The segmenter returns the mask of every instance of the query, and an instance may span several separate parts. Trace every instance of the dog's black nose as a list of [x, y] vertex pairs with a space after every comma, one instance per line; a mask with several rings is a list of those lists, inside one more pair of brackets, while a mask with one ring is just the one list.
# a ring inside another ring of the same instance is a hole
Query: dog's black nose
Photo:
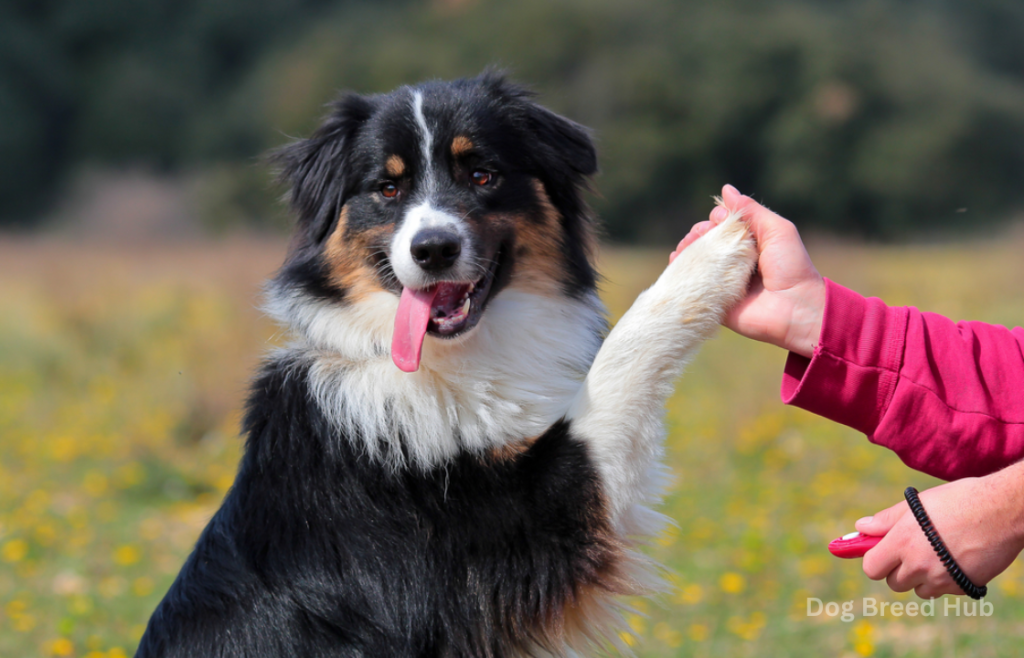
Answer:
[[458, 234], [448, 229], [430, 228], [419, 231], [414, 237], [411, 246], [411, 254], [414, 260], [424, 271], [438, 271], [446, 269], [452, 266], [460, 255], [462, 240]]

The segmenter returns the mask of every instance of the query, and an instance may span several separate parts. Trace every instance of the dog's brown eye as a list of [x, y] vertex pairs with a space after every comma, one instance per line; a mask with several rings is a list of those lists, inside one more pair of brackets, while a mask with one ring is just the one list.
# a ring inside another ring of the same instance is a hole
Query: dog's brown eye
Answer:
[[480, 186], [488, 185], [492, 179], [492, 175], [490, 172], [483, 170], [474, 170], [471, 175], [473, 183]]
[[386, 183], [381, 186], [380, 192], [383, 196], [387, 198], [393, 198], [397, 196], [398, 192], [397, 186], [393, 183]]

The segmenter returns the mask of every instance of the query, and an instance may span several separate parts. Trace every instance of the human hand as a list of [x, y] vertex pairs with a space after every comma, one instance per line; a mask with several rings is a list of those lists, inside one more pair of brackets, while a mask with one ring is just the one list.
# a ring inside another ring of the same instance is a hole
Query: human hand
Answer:
[[708, 221], [696, 224], [670, 257], [670, 261], [687, 246], [725, 219], [730, 211], [742, 211], [756, 238], [759, 253], [758, 270], [753, 278], [747, 295], [726, 317], [724, 325], [745, 337], [770, 343], [810, 358], [819, 339], [825, 303], [825, 282], [812, 263], [796, 228], [792, 223], [740, 193], [732, 185], [726, 185], [722, 192], [723, 206], [716, 207], [711, 213]]
[[[972, 582], [980, 587], [1005, 570], [1024, 548], [1024, 464], [1019, 464], [982, 478], [965, 478], [927, 490], [919, 495], [933, 525], [959, 566]], [[962, 595], [963, 591], [948, 574], [905, 501], [856, 522], [856, 529], [864, 534], [886, 536], [865, 554], [862, 565], [865, 575], [874, 580], [886, 579], [892, 591], [904, 592], [914, 589], [918, 596], [926, 599], [948, 594]]]

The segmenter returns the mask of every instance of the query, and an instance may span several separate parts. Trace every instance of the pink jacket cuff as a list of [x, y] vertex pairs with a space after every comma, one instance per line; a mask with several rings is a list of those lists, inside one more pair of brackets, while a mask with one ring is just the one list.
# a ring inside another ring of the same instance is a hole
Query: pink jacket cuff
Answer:
[[792, 353], [788, 357], [782, 382], [781, 395], [784, 403], [793, 405], [851, 427], [871, 436], [882, 418], [895, 390], [902, 358], [907, 325], [907, 309], [887, 306], [878, 298], [866, 298], [826, 278], [826, 302], [820, 339], [811, 359]]

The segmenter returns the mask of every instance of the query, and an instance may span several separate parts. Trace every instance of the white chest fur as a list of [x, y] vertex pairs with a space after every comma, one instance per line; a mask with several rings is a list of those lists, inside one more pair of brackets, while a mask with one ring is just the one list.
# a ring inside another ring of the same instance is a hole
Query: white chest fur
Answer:
[[400, 468], [409, 461], [423, 468], [443, 463], [461, 450], [479, 451], [536, 436], [567, 413], [600, 346], [605, 327], [604, 308], [595, 295], [584, 300], [556, 299], [508, 288], [494, 297], [478, 327], [465, 337], [449, 340], [428, 337], [424, 345], [421, 368], [412, 374], [400, 371], [391, 361], [389, 350], [398, 298], [384, 291], [349, 307], [271, 294], [270, 312], [280, 318], [291, 318], [293, 327], [305, 339], [301, 348], [314, 358], [309, 381], [322, 411], [346, 436], [359, 437], [368, 455]]

